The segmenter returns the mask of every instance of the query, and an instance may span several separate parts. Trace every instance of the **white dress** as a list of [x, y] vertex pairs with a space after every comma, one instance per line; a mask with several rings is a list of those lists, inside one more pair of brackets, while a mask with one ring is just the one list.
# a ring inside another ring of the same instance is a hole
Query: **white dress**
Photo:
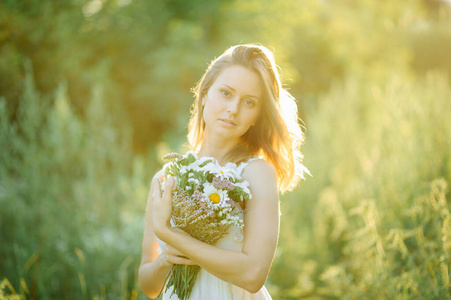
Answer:
[[[199, 272], [190, 297], [190, 300], [255, 300], [270, 300], [272, 299], [266, 288], [264, 286], [256, 293], [250, 293], [244, 289], [222, 280], [213, 275], [201, 268]], [[241, 251], [243, 246], [243, 233], [242, 229], [231, 225], [227, 234], [217, 242], [215, 246], [224, 249], [236, 251]], [[171, 298], [172, 291], [172, 287], [163, 293], [163, 300], [178, 300], [179, 298], [174, 294]], [[241, 174], [246, 165], [257, 158], [253, 158], [245, 162], [241, 163], [237, 168]], [[236, 209], [240, 210], [240, 216], [243, 217], [243, 213], [241, 207], [237, 204]], [[158, 241], [161, 248], [165, 248], [165, 243], [159, 240]]]

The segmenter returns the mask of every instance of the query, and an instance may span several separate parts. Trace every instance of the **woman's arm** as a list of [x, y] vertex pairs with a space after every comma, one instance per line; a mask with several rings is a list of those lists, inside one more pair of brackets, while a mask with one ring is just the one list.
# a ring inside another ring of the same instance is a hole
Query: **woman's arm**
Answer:
[[[141, 264], [139, 270], [139, 286], [142, 292], [147, 296], [151, 298], [156, 298], [163, 287], [165, 279], [173, 263], [174, 264], [195, 264], [188, 259], [181, 257], [183, 255], [180, 252], [168, 244], [164, 250], [159, 254], [158, 254], [157, 250], [159, 246], [155, 235], [153, 231], [151, 218], [152, 212], [152, 198], [159, 195], [159, 184], [158, 180], [153, 180], [148, 198], [146, 210], [145, 225], [142, 249], [142, 255]], [[157, 178], [158, 174], [154, 177]]]
[[222, 249], [199, 241], [185, 234], [175, 231], [169, 224], [171, 201], [170, 193], [164, 193], [163, 197], [154, 197], [154, 212], [159, 216], [154, 215], [154, 231], [160, 239], [172, 245], [187, 257], [212, 274], [221, 279], [243, 288], [253, 293], [257, 292], [263, 285], [269, 273], [278, 240], [279, 226], [279, 205], [276, 170], [272, 164], [262, 160], [258, 160], [249, 164], [245, 169], [242, 178], [250, 183], [250, 190], [252, 194], [252, 199], [246, 201], [247, 211], [244, 218], [244, 244], [241, 252]]

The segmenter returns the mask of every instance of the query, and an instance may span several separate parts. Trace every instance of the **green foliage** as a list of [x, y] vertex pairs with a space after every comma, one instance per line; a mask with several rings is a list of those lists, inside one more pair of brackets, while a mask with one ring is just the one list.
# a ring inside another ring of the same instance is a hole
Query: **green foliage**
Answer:
[[46, 299], [86, 299], [95, 296], [119, 295], [132, 292], [136, 281], [136, 270], [139, 263], [141, 234], [143, 225], [142, 218], [136, 216], [142, 214], [147, 190], [147, 182], [151, 172], [145, 169], [142, 160], [132, 156], [129, 131], [119, 130], [112, 117], [107, 114], [103, 104], [102, 87], [93, 87], [93, 94], [88, 106], [86, 119], [82, 120], [74, 113], [69, 101], [65, 84], [61, 84], [54, 97], [54, 103], [48, 103], [36, 92], [31, 73], [27, 73], [16, 122], [8, 123], [8, 115], [4, 99], [0, 103], [1, 126], [0, 142], [2, 149], [0, 168], [0, 228], [2, 239], [0, 254], [3, 258], [0, 263], [1, 277], [5, 276], [16, 289], [20, 287], [17, 293], [33, 298]]
[[93, 85], [102, 84], [109, 108], [122, 120], [133, 127], [133, 150], [144, 154], [156, 143], [168, 135], [184, 138], [188, 110], [192, 102], [191, 87], [199, 80], [209, 61], [233, 44], [259, 42], [275, 50], [278, 61], [284, 71], [284, 78], [293, 81], [287, 83], [302, 104], [311, 99], [319, 100], [318, 95], [328, 92], [333, 82], [342, 81], [347, 74], [359, 72], [382, 74], [389, 70], [410, 67], [419, 74], [431, 69], [438, 69], [450, 72], [451, 58], [446, 54], [451, 51], [449, 23], [451, 13], [445, 8], [436, 8], [441, 17], [430, 17], [427, 2], [418, 0], [402, 1], [324, 1], [312, 0], [298, 1], [290, 0], [281, 2], [268, 0], [236, 1], [219, 0], [211, 1], [133, 1], [129, 0], [89, 1], [71, 0], [53, 1], [22, 0], [24, 1], [1, 1], [0, 10], [0, 95], [7, 99], [9, 111], [15, 115], [21, 93], [21, 82], [24, 77], [23, 62], [28, 59], [33, 63], [37, 90], [49, 96], [63, 80], [67, 82], [67, 92], [76, 112], [84, 113]]
[[[451, 90], [446, 77], [439, 74], [431, 74], [424, 80], [412, 80], [405, 76], [393, 75], [381, 82], [371, 82], [351, 77], [331, 90], [317, 110], [309, 112], [308, 135], [305, 151], [306, 163], [313, 175], [300, 189], [283, 199], [281, 239], [281, 262], [276, 260], [270, 279], [272, 284], [285, 289], [274, 289], [276, 296], [296, 299], [303, 296], [318, 296], [341, 299], [365, 298], [410, 299], [443, 299], [451, 296], [450, 271], [450, 202], [448, 186], [451, 181], [451, 167], [449, 160], [451, 145], [451, 121], [447, 116], [451, 108]], [[284, 258], [287, 254], [295, 257], [298, 266], [287, 267], [298, 277], [286, 279], [287, 266]]]

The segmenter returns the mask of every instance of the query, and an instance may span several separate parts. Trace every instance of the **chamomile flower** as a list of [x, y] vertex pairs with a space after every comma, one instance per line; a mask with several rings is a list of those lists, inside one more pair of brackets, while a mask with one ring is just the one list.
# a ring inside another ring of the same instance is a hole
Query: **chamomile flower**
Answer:
[[229, 199], [229, 198], [226, 191], [219, 189], [215, 187], [210, 183], [208, 183], [208, 182], [204, 184], [204, 188], [203, 195], [206, 202], [211, 204], [214, 206], [227, 206], [230, 205], [226, 203]]
[[223, 167], [218, 164], [219, 163], [213, 163], [213, 162], [204, 166], [202, 169], [205, 172], [209, 172], [216, 175], [218, 177], [222, 179], [231, 179], [233, 178], [240, 179], [240, 175], [238, 173], [235, 168], [227, 167]]
[[237, 168], [237, 165], [235, 163], [229, 162], [227, 163], [226, 163], [224, 167], [227, 168], [233, 169]]

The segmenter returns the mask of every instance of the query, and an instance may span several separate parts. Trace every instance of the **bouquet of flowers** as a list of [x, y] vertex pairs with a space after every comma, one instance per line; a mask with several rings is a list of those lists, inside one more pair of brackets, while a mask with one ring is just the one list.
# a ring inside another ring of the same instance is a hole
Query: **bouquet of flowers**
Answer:
[[[180, 228], [195, 238], [206, 243], [213, 245], [226, 234], [228, 229], [233, 225], [242, 228], [244, 224], [242, 219], [237, 215], [239, 211], [235, 210], [236, 206], [246, 199], [251, 199], [251, 194], [248, 188], [249, 183], [242, 180], [235, 163], [228, 163], [223, 167], [218, 164], [214, 158], [204, 157], [198, 158], [195, 153], [190, 151], [183, 155], [172, 153], [163, 157], [167, 162], [163, 168], [164, 181], [170, 176], [174, 177], [175, 181], [172, 193], [173, 198], [172, 226]], [[169, 287], [174, 286], [171, 296], [175, 293], [181, 300], [188, 299], [190, 295], [200, 268], [199, 266], [185, 265], [173, 265], [169, 274], [169, 280], [166, 286], [167, 291]]]

